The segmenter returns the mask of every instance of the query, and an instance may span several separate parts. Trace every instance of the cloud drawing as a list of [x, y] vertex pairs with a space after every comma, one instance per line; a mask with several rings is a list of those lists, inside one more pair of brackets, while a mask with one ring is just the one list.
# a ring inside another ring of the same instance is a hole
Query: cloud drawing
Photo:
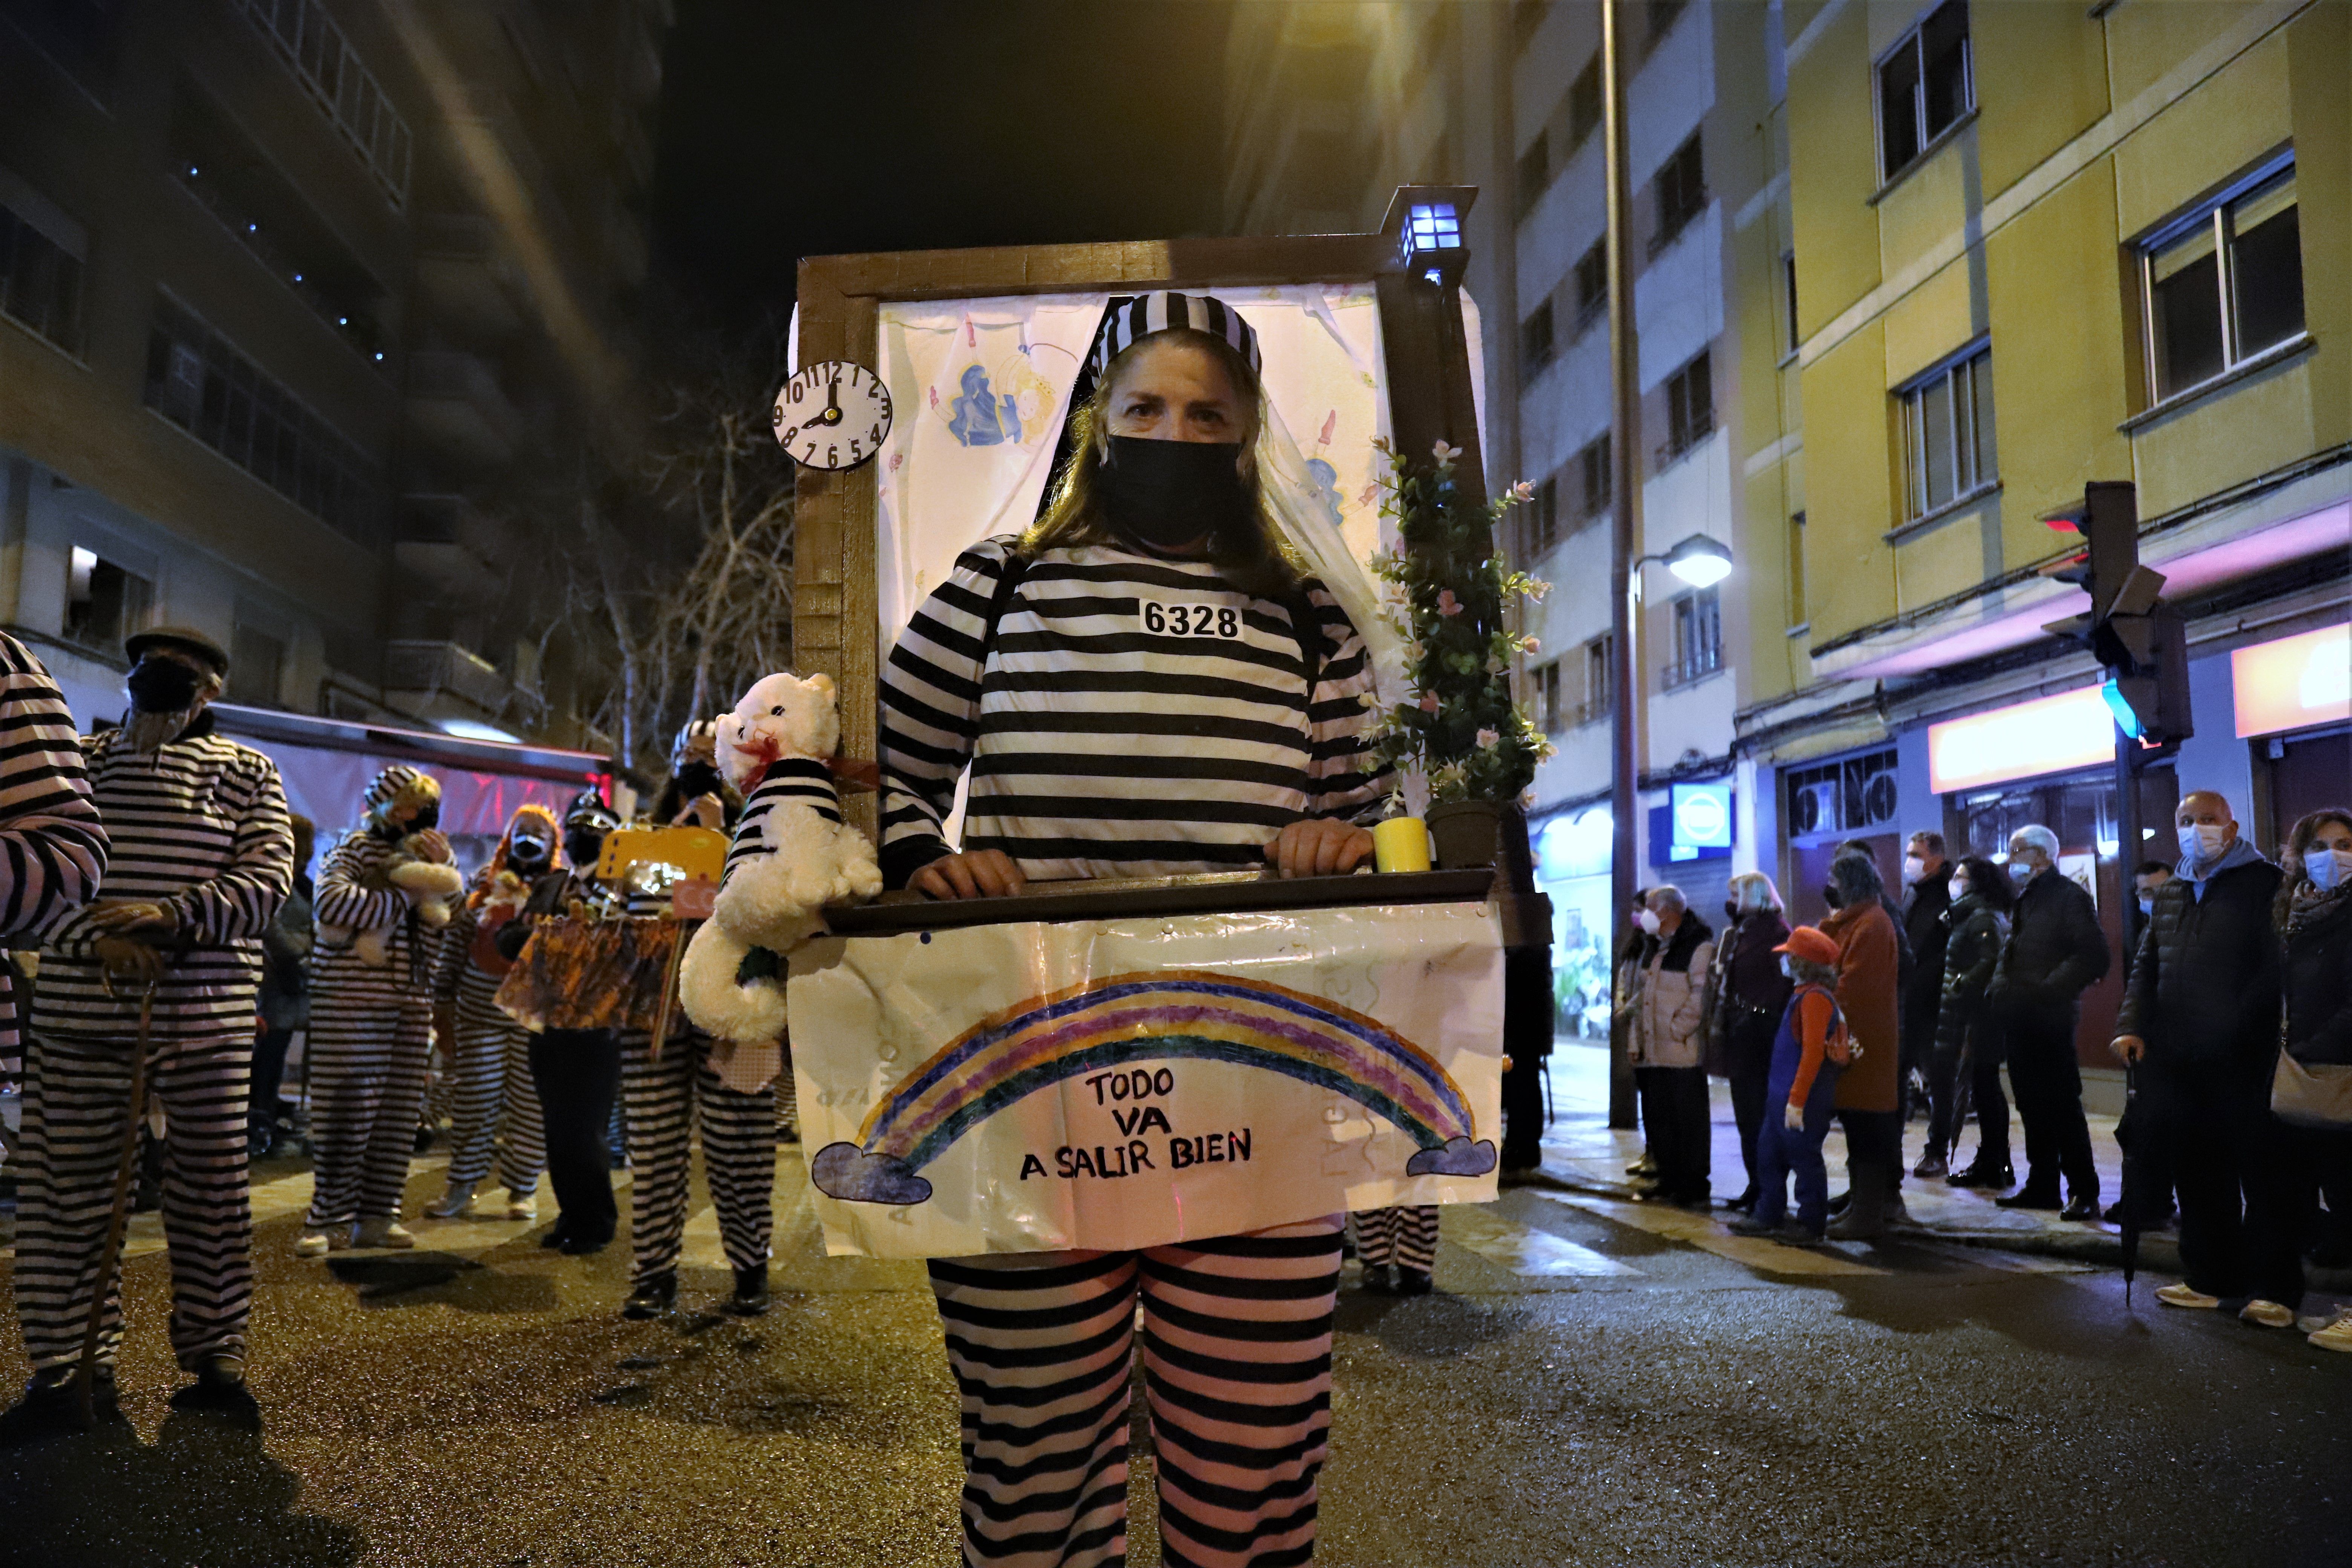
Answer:
[[897, 1205], [921, 1204], [932, 1195], [931, 1183], [913, 1173], [904, 1161], [891, 1155], [866, 1153], [850, 1142], [836, 1142], [819, 1152], [810, 1164], [810, 1177], [818, 1189], [839, 1200]]
[[1405, 1169], [1408, 1176], [1433, 1174], [1462, 1176], [1481, 1176], [1495, 1168], [1498, 1155], [1492, 1141], [1481, 1140], [1474, 1142], [1465, 1135], [1449, 1138], [1442, 1148], [1423, 1149], [1411, 1157]]

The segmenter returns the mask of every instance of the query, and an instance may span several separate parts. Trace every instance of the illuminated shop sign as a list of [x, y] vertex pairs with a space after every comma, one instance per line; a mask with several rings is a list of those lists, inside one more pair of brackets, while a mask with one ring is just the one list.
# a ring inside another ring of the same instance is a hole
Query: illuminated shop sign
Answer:
[[1676, 850], [1715, 848], [1728, 849], [1733, 844], [1732, 789], [1728, 783], [1677, 784], [1671, 785], [1672, 844]]
[[2352, 719], [2352, 624], [2345, 624], [2238, 649], [2231, 654], [2237, 735], [2243, 739]]
[[2097, 685], [1930, 725], [1928, 732], [1930, 786], [1937, 795], [1961, 792], [2014, 780], [2113, 763], [2116, 742], [2115, 721]]

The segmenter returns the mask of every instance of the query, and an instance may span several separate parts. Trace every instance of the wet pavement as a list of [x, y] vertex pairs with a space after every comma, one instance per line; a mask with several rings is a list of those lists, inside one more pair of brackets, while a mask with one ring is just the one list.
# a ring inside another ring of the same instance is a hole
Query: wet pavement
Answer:
[[[1556, 1184], [1445, 1213], [1437, 1295], [1405, 1300], [1342, 1294], [1320, 1562], [1338, 1564], [2352, 1563], [2352, 1359], [2228, 1317], [2158, 1308], [2146, 1277], [2126, 1308], [2120, 1276], [2093, 1263], [1921, 1234], [1816, 1250], [1731, 1237], [1714, 1218]], [[779, 1301], [769, 1317], [744, 1322], [710, 1310], [728, 1283], [707, 1204], [689, 1227], [681, 1312], [650, 1324], [620, 1321], [626, 1251], [565, 1259], [520, 1223], [416, 1221], [420, 1250], [300, 1261], [291, 1252], [309, 1176], [293, 1162], [259, 1172], [259, 1274], [253, 1374], [263, 1431], [170, 1408], [164, 1263], [147, 1215], [133, 1228], [131, 1335], [121, 1373], [127, 1426], [0, 1454], [0, 1565], [271, 1564], [946, 1564], [955, 1561], [956, 1418], [938, 1326], [919, 1265], [822, 1258], [797, 1151], [780, 1159]], [[1131, 1561], [1153, 1563], [1148, 1451], [1138, 1443]], [[437, 1160], [425, 1160], [411, 1188], [412, 1206], [438, 1191]], [[19, 1365], [13, 1317], [0, 1316], [0, 1364]], [[1595, 1136], [1566, 1121], [1554, 1143]]]

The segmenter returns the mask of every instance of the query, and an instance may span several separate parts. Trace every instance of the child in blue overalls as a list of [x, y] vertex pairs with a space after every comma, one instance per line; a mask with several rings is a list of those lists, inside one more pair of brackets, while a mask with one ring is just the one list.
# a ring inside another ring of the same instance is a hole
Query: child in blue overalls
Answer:
[[[1788, 1240], [1820, 1241], [1827, 1220], [1827, 1182], [1822, 1147], [1832, 1120], [1836, 1081], [1853, 1053], [1844, 1022], [1834, 998], [1838, 949], [1835, 940], [1814, 927], [1800, 926], [1774, 951], [1783, 955], [1783, 970], [1796, 982], [1774, 1043], [1756, 1159], [1757, 1200], [1750, 1217], [1733, 1223], [1730, 1229], [1741, 1235], [1773, 1235]], [[1798, 1211], [1793, 1224], [1787, 1222], [1787, 1177], [1794, 1172]]]

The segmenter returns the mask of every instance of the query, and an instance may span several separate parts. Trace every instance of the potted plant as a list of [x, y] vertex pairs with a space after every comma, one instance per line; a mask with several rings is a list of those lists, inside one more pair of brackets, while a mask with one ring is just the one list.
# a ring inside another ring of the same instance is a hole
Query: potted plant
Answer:
[[[1374, 557], [1371, 569], [1387, 585], [1386, 606], [1405, 645], [1408, 693], [1383, 714], [1376, 746], [1383, 762], [1425, 777], [1431, 803], [1425, 815], [1439, 865], [1449, 868], [1492, 866], [1501, 813], [1520, 803], [1538, 763], [1556, 750], [1511, 697], [1512, 656], [1538, 651], [1538, 638], [1511, 631], [1506, 615], [1520, 600], [1539, 601], [1549, 584], [1510, 569], [1495, 543], [1496, 524], [1510, 506], [1527, 500], [1533, 491], [1524, 481], [1491, 502], [1465, 494], [1456, 482], [1454, 459], [1462, 454], [1441, 440], [1433, 449], [1433, 466], [1420, 472], [1391, 450], [1381, 512], [1395, 521], [1401, 546]], [[1403, 810], [1401, 793], [1391, 809]]]

